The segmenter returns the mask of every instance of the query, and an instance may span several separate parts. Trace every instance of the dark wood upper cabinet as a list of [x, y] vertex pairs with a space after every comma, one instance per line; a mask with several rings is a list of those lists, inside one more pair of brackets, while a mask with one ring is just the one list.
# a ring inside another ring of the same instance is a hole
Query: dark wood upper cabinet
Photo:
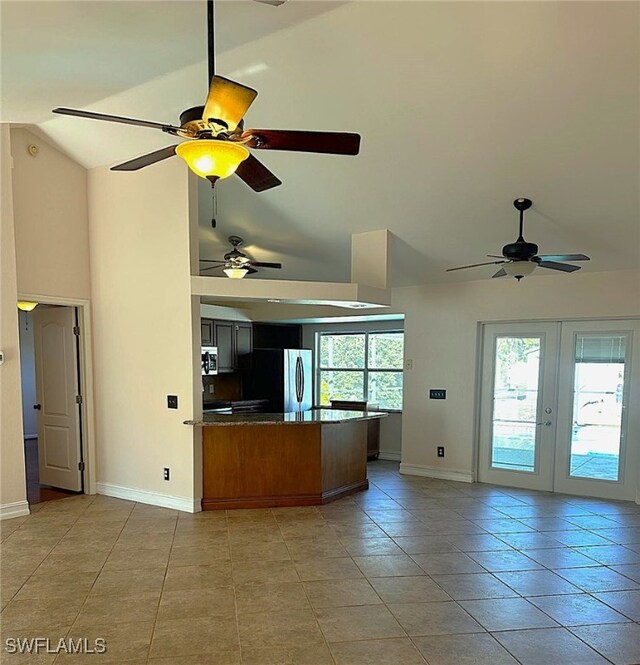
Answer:
[[239, 367], [238, 360], [239, 356], [251, 353], [253, 349], [253, 328], [251, 322], [238, 322], [223, 320], [201, 319], [201, 332], [202, 346], [215, 346], [218, 350], [218, 373], [232, 373]]
[[252, 323], [234, 323], [235, 337], [234, 341], [235, 345], [234, 353], [235, 359], [235, 367], [238, 368], [238, 357], [242, 355], [251, 353], [253, 349], [253, 336]]
[[302, 325], [294, 324], [253, 323], [253, 348], [296, 349], [302, 348]]
[[214, 337], [213, 320], [209, 319], [201, 319], [201, 346], [214, 346]]

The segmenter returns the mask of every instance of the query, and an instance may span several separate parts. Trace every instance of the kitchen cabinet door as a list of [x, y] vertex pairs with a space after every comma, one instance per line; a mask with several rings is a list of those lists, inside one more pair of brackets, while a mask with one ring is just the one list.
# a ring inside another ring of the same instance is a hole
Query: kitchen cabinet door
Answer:
[[253, 349], [252, 324], [250, 323], [234, 323], [235, 333], [235, 366], [238, 367], [238, 357], [245, 354], [251, 353]]
[[209, 319], [201, 319], [201, 346], [214, 346], [214, 338], [213, 321]]
[[217, 321], [213, 321], [214, 339], [214, 345], [218, 350], [218, 372], [233, 372], [235, 368], [234, 337], [234, 323], [230, 321]]

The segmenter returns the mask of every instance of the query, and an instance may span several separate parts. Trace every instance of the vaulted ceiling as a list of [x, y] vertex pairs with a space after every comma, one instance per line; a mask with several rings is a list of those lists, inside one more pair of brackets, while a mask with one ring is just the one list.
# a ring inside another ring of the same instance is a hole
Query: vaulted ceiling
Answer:
[[[479, 261], [516, 238], [516, 214], [510, 202], [522, 195], [533, 199], [524, 234], [544, 252], [585, 252], [593, 259], [583, 270], [596, 271], [640, 266], [639, 135], [640, 7], [637, 3], [369, 2], [334, 3], [291, 0], [278, 8], [251, 2], [218, 2], [219, 72], [259, 89], [260, 94], [246, 117], [248, 127], [358, 131], [363, 135], [361, 154], [356, 158], [286, 153], [256, 153], [285, 184], [258, 195], [234, 177], [217, 185], [217, 228], [212, 230], [210, 190], [204, 181], [201, 196], [201, 254], [216, 258], [226, 251], [226, 235], [241, 234], [256, 259], [282, 261], [285, 269], [259, 275], [296, 279], [349, 279], [350, 234], [387, 227], [396, 235], [394, 283], [401, 284], [489, 277], [491, 267], [446, 274], [444, 268]], [[203, 102], [206, 86], [204, 2], [2, 2], [2, 120], [34, 124], [85, 166], [111, 164], [169, 144], [165, 135], [148, 130], [48, 115], [57, 104], [174, 123], [181, 110]]]

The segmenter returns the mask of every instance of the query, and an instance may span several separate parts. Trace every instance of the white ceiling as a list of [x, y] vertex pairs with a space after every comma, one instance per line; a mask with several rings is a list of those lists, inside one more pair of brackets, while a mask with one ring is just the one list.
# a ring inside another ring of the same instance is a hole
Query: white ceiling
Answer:
[[[395, 284], [487, 278], [492, 267], [447, 274], [443, 268], [479, 261], [515, 239], [517, 216], [510, 202], [521, 195], [534, 199], [534, 207], [527, 217], [525, 235], [545, 253], [584, 252], [593, 258], [584, 271], [640, 267], [639, 141], [639, 3], [355, 2], [341, 5], [293, 0], [278, 9], [250, 2], [223, 3], [218, 12], [219, 41], [225, 48], [217, 70], [259, 89], [260, 94], [246, 117], [249, 127], [359, 131], [364, 138], [358, 158], [263, 152], [257, 156], [284, 181], [282, 187], [257, 195], [236, 178], [218, 183], [218, 229], [209, 229], [210, 205], [206, 182], [202, 194], [202, 254], [212, 258], [223, 254], [230, 232], [244, 236], [256, 260], [282, 260], [284, 271], [262, 271], [260, 277], [329, 280], [349, 279], [350, 234], [387, 227], [397, 236]], [[64, 105], [172, 122], [181, 110], [204, 101], [204, 2], [2, 3], [3, 119], [34, 124], [88, 167], [114, 163], [169, 144], [165, 135], [148, 130], [68, 118], [47, 119], [50, 107]], [[38, 4], [43, 9], [32, 27], [27, 8]]]

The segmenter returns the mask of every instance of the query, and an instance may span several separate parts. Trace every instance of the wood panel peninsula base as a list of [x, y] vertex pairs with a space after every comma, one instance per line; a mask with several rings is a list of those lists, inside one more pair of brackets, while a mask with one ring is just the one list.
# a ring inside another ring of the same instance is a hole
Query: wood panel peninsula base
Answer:
[[385, 413], [341, 411], [318, 409], [301, 413], [238, 415], [205, 415], [202, 421], [189, 421], [185, 424], [203, 426], [203, 510], [320, 505], [368, 488], [367, 471], [367, 419], [385, 417]]

